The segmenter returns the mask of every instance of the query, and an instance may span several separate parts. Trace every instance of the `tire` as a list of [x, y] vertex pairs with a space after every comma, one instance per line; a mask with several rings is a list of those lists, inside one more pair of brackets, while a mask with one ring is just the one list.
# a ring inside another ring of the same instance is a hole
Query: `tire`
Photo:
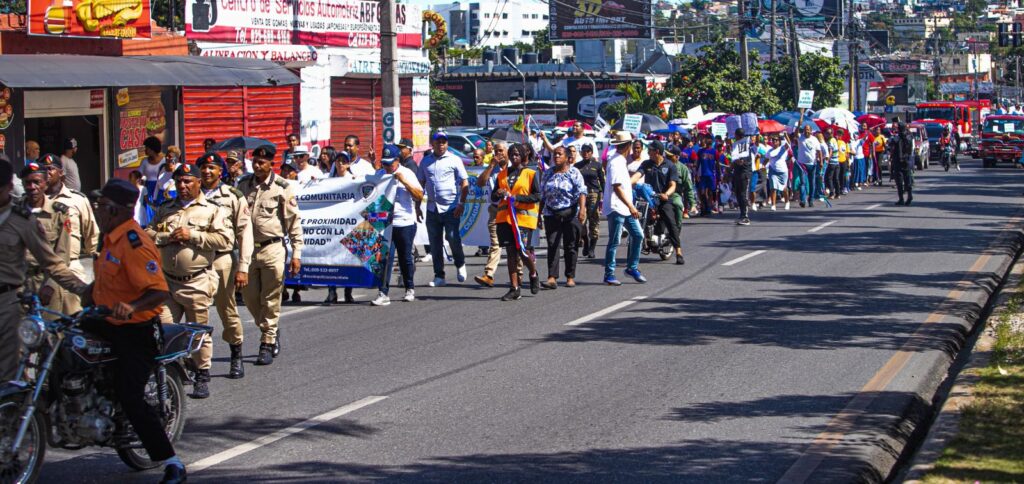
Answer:
[[[23, 455], [16, 461], [0, 462], [0, 483], [7, 484], [35, 483], [38, 478], [45, 457], [47, 428], [46, 421], [41, 413], [37, 411], [33, 415], [29, 428], [22, 443]], [[0, 445], [7, 449], [16, 434], [21, 421], [24, 395], [13, 395], [0, 400]], [[1, 455], [0, 459], [7, 459]]]
[[[187, 400], [181, 374], [172, 367], [168, 367], [166, 380], [168, 389], [169, 418], [165, 425], [165, 430], [172, 444], [177, 442], [184, 430]], [[117, 448], [117, 454], [126, 465], [136, 470], [145, 470], [157, 467], [162, 463], [150, 460], [148, 455], [139, 442], [133, 442], [133, 446]], [[146, 399], [155, 409], [158, 403], [155, 375], [146, 386]]]

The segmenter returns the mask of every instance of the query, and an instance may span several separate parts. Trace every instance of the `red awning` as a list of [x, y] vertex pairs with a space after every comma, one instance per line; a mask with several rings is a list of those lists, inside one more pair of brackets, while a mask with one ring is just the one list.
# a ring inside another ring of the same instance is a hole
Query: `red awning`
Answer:
[[890, 88], [897, 87], [904, 85], [906, 78], [902, 76], [892, 76], [885, 78], [885, 86]]

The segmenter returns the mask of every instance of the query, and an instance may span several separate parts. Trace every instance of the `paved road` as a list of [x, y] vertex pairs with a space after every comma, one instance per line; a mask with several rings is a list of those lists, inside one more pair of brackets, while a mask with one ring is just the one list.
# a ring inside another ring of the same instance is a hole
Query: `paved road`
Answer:
[[[190, 401], [186, 438], [178, 446], [194, 482], [429, 481], [775, 481], [785, 474], [814, 440], [900, 347], [916, 354], [879, 394], [897, 394], [928, 371], [916, 356], [941, 351], [937, 332], [913, 334], [989, 245], [1008, 218], [1020, 208], [1023, 170], [983, 170], [972, 160], [961, 173], [920, 172], [914, 207], [894, 207], [895, 190], [876, 188], [845, 197], [830, 208], [753, 213], [751, 227], [735, 227], [732, 215], [688, 221], [684, 229], [687, 265], [683, 267], [646, 260], [642, 267], [651, 282], [611, 288], [600, 285], [599, 262], [584, 262], [576, 289], [561, 288], [513, 303], [498, 302], [505, 289], [481, 289], [468, 284], [435, 289], [425, 287], [430, 270], [419, 266], [420, 301], [377, 308], [366, 306], [289, 306], [282, 321], [286, 337], [282, 357], [266, 369], [249, 365], [245, 380], [226, 380], [226, 345], [218, 342], [211, 400]], [[151, 482], [158, 474], [129, 472], [110, 451], [86, 453], [52, 452], [42, 473], [45, 482]], [[856, 424], [865, 427], [894, 417], [880, 400]], [[251, 363], [258, 343], [253, 328], [245, 346]], [[322, 291], [305, 292], [307, 300], [323, 300]], [[484, 259], [471, 258], [471, 275]], [[372, 294], [356, 291], [363, 302]]]

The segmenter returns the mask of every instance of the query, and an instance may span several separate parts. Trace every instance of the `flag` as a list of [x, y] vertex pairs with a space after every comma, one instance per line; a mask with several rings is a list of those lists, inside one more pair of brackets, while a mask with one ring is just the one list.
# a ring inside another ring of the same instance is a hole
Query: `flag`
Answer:
[[594, 126], [596, 133], [596, 138], [606, 138], [611, 126], [607, 121], [603, 119], [599, 113], [596, 116]]
[[510, 216], [510, 223], [513, 233], [517, 250], [524, 256], [529, 257], [533, 257], [527, 250], [527, 244], [523, 239], [523, 235], [519, 228], [516, 214], [515, 201], [514, 196], [509, 196], [506, 201], [507, 203]]

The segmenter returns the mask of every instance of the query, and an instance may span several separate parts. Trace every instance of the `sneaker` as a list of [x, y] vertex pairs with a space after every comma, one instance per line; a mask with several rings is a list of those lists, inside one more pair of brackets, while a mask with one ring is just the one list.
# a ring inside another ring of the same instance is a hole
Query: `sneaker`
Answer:
[[775, 206], [774, 204], [770, 206], [770, 211], [774, 211], [773, 212], [777, 210], [776, 208], [776, 204]]
[[749, 218], [745, 217], [743, 218], [741, 218], [737, 223], [740, 225], [748, 226], [751, 223]]
[[375, 300], [371, 301], [371, 305], [376, 306], [385, 306], [390, 305], [391, 302], [389, 296], [380, 292]]
[[612, 286], [621, 286], [622, 284], [618, 279], [613, 276], [611, 277], [606, 277], [603, 282], [607, 285]]
[[428, 253], [416, 259], [416, 262], [431, 262], [432, 258], [431, 254]]
[[856, 188], [858, 191], [862, 191], [863, 189], [863, 187], [861, 186], [857, 186]]
[[756, 204], [752, 204], [751, 207], [753, 211], [758, 211], [758, 204], [754, 203]]
[[479, 276], [475, 276], [474, 279], [479, 285], [486, 287], [493, 287], [494, 280], [492, 276], [486, 275], [481, 275]]
[[956, 171], [960, 172], [958, 171], [960, 171], [960, 168], [958, 164], [956, 167]]
[[[799, 205], [800, 205], [801, 208], [805, 208], [806, 207], [806, 203], [804, 201], [800, 201]], [[787, 203], [787, 210], [788, 208], [788, 201]]]
[[540, 289], [539, 282], [539, 274], [532, 274], [529, 276], [530, 284], [530, 292], [535, 295], [539, 293]]
[[458, 282], [465, 282], [467, 278], [467, 270], [465, 265], [457, 267], [457, 278]]
[[634, 278], [635, 281], [642, 284], [647, 282], [647, 280], [638, 269], [626, 269], [625, 274]]
[[407, 302], [411, 302], [415, 301], [415, 290], [413, 289], [407, 289], [403, 298], [403, 301]]
[[506, 294], [501, 297], [501, 301], [510, 301], [517, 300], [521, 299], [521, 292], [520, 288], [510, 288]]
[[784, 210], [790, 210], [790, 202], [788, 201], [787, 200], [784, 206]]
[[442, 277], [436, 277], [427, 285], [430, 287], [442, 287], [446, 285], [446, 280]]

